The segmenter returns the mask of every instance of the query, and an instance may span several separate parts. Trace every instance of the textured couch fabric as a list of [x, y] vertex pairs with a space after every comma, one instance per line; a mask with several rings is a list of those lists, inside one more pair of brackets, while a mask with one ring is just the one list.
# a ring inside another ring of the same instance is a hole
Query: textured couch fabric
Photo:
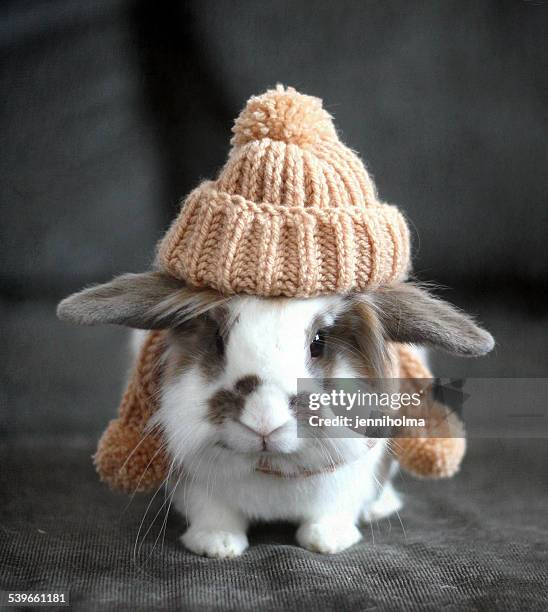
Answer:
[[280, 81], [324, 98], [346, 142], [366, 159], [384, 199], [402, 206], [413, 226], [414, 268], [420, 278], [457, 287], [440, 294], [478, 317], [498, 340], [496, 350], [484, 360], [460, 360], [433, 354], [434, 371], [441, 376], [546, 377], [548, 372], [546, 229], [548, 225], [546, 123], [546, 9], [538, 3], [492, 2], [325, 2], [314, 0], [255, 2], [251, 0], [167, 2], [160, 8], [144, 0], [63, 0], [16, 2], [8, 0], [0, 5], [0, 84], [2, 91], [0, 177], [0, 527], [0, 589], [69, 590], [75, 609], [390, 610], [507, 610], [547, 609], [547, 440], [472, 440], [462, 473], [452, 481], [436, 483], [400, 479], [407, 503], [400, 515], [364, 531], [364, 542], [339, 556], [323, 557], [297, 548], [289, 525], [258, 526], [251, 534], [252, 549], [237, 561], [215, 562], [188, 554], [176, 541], [184, 526], [180, 516], [168, 515], [164, 537], [160, 532], [164, 515], [160, 493], [147, 511], [148, 498], [117, 496], [98, 482], [90, 458], [98, 436], [116, 409], [128, 366], [128, 333], [116, 328], [75, 329], [54, 319], [55, 301], [85, 284], [105, 281], [114, 274], [145, 269], [181, 198], [202, 179], [214, 176], [227, 155], [231, 122], [248, 96]]
[[324, 556], [296, 547], [290, 525], [269, 525], [251, 530], [251, 548], [240, 558], [227, 561], [210, 560], [187, 553], [177, 539], [184, 527], [183, 519], [173, 513], [168, 516], [164, 531], [165, 508], [163, 492], [148, 506], [148, 498], [115, 495], [98, 482], [90, 461], [91, 447], [89, 437], [20, 439], [3, 446], [1, 482], [3, 502], [0, 512], [0, 586], [5, 589], [70, 591], [71, 603], [75, 610], [296, 610], [454, 610], [545, 610], [548, 604], [547, 506], [548, 502], [548, 448], [544, 441], [473, 441], [462, 472], [452, 481], [434, 483], [402, 478], [398, 484], [407, 499], [400, 515], [363, 529], [364, 541], [339, 555]]

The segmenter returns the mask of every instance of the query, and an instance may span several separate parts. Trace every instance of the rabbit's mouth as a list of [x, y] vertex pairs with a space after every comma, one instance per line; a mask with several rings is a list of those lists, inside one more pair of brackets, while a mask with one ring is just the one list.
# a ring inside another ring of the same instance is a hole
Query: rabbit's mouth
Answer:
[[356, 460], [356, 457], [332, 459], [327, 463], [319, 465], [315, 465], [309, 461], [304, 460], [300, 453], [285, 454], [266, 451], [250, 452], [243, 451], [235, 448], [223, 441], [219, 440], [213, 445], [224, 450], [250, 459], [251, 467], [256, 473], [275, 477], [292, 479], [297, 478], [306, 478], [318, 475], [332, 473], [341, 468]]
[[348, 463], [346, 461], [342, 461], [333, 462], [327, 465], [313, 469], [297, 465], [291, 470], [287, 470], [276, 467], [275, 464], [266, 457], [260, 459], [255, 467], [255, 471], [259, 473], [280, 478], [286, 478], [290, 479], [295, 478], [306, 478], [323, 474], [331, 473], [335, 471]]
[[214, 442], [214, 447], [220, 448], [226, 451], [240, 455], [251, 459], [260, 461], [264, 460], [269, 461], [276, 459], [282, 459], [286, 461], [290, 461], [298, 457], [299, 453], [295, 452], [287, 453], [269, 449], [265, 447], [255, 450], [247, 450], [235, 447], [225, 440], [218, 440]]

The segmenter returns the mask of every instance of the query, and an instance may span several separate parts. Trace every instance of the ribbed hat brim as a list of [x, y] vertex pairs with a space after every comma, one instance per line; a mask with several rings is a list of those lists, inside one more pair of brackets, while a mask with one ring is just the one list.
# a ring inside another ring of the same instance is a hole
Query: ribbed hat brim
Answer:
[[402, 215], [396, 207], [381, 203], [371, 205], [323, 209], [311, 207], [289, 207], [249, 201], [242, 197], [217, 191], [215, 182], [204, 182], [188, 196], [179, 215], [160, 244], [157, 257], [157, 266], [169, 274], [198, 287], [211, 287], [224, 294], [242, 293], [265, 296], [309, 297], [322, 294], [343, 293], [375, 287], [401, 279], [406, 276], [409, 259], [409, 231]]

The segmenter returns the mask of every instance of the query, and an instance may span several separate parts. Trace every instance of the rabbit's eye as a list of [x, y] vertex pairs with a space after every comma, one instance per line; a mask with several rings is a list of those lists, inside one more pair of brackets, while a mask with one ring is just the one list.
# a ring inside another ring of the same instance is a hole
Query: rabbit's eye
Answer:
[[223, 356], [225, 348], [224, 341], [219, 329], [217, 328], [215, 336], [215, 339], [217, 352], [219, 356]]
[[310, 354], [312, 358], [316, 358], [321, 356], [323, 354], [325, 346], [325, 334], [322, 330], [318, 330], [315, 335], [314, 339], [310, 345]]

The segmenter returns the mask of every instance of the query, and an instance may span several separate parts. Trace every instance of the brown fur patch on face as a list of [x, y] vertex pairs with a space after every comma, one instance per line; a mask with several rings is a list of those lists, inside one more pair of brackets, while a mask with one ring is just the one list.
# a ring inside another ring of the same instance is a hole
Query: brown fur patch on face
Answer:
[[351, 303], [351, 307], [345, 314], [341, 322], [340, 333], [348, 340], [354, 343], [356, 350], [349, 356], [360, 373], [371, 378], [381, 378], [388, 377], [391, 372], [390, 354], [384, 335], [384, 329], [374, 309], [365, 299], [355, 298]]
[[[174, 328], [170, 332], [170, 353], [167, 364], [166, 370], [168, 377], [176, 377], [193, 365], [197, 364], [206, 378], [211, 381], [220, 376], [224, 368], [225, 360], [223, 345], [227, 338], [226, 334], [221, 336], [220, 326], [217, 320], [212, 318], [208, 313], [188, 320]], [[215, 316], [220, 316], [218, 311]]]
[[236, 392], [244, 396], [249, 395], [257, 389], [261, 382], [259, 377], [255, 375], [249, 375], [239, 379], [235, 384], [235, 388]]
[[215, 424], [220, 424], [230, 418], [236, 420], [238, 419], [245, 405], [245, 398], [256, 390], [261, 382], [259, 377], [255, 375], [249, 375], [239, 379], [234, 386], [234, 390], [222, 389], [215, 393], [210, 399], [208, 403], [208, 419]]
[[[390, 362], [390, 355], [387, 346], [382, 325], [372, 306], [362, 296], [350, 296], [346, 301], [346, 306], [332, 326], [323, 329], [325, 341], [323, 354], [316, 358], [311, 358], [311, 367], [315, 377], [332, 378], [338, 355], [344, 355], [361, 376], [372, 378], [381, 378], [388, 377], [391, 371]], [[321, 324], [319, 319], [315, 324]], [[317, 329], [311, 332], [315, 335]]]
[[221, 389], [211, 397], [208, 403], [208, 420], [214, 424], [222, 424], [228, 418], [237, 419], [244, 407], [245, 399], [242, 395], [233, 391], [225, 389]]

